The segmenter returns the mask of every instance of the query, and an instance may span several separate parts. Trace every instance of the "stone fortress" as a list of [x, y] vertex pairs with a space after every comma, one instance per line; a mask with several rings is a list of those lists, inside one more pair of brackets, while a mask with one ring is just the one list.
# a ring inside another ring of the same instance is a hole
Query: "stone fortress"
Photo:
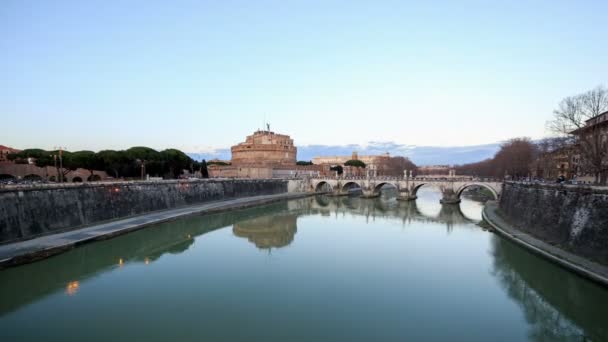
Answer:
[[217, 178], [292, 178], [304, 176], [319, 176], [323, 168], [312, 165], [297, 165], [297, 150], [293, 140], [289, 135], [278, 134], [272, 131], [268, 128], [267, 130], [259, 130], [246, 137], [245, 141], [231, 147], [231, 158], [230, 165], [209, 165], [208, 169], [210, 177]]
[[297, 149], [294, 145], [293, 140], [287, 135], [277, 134], [271, 131], [258, 130], [252, 135], [246, 137], [246, 141], [231, 147], [232, 159], [232, 165], [246, 165], [275, 166], [280, 165], [291, 166], [296, 165], [296, 159]]
[[258, 130], [246, 137], [245, 141], [231, 147], [231, 158], [230, 165], [224, 165], [212, 164], [208, 166], [209, 174], [211, 178], [292, 178], [306, 176], [310, 177], [329, 176], [335, 175], [335, 171], [330, 171], [331, 167], [339, 165], [343, 167], [344, 177], [361, 177], [365, 175], [365, 170], [361, 168], [343, 165], [350, 160], [360, 160], [372, 169], [376, 169], [379, 165], [387, 163], [391, 158], [389, 153], [379, 155], [359, 156], [357, 152], [353, 152], [352, 155], [338, 156], [316, 157], [312, 159], [312, 165], [297, 165], [297, 149], [292, 138], [288, 135], [275, 133], [268, 126], [268, 130]]

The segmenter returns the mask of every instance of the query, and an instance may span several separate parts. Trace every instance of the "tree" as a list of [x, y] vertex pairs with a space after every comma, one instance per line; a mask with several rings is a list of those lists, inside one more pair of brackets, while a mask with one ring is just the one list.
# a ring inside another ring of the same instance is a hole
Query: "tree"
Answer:
[[363, 161], [359, 160], [352, 160], [352, 159], [347, 161], [343, 164], [346, 166], [358, 167], [365, 168], [366, 166], [366, 165]]
[[530, 166], [535, 158], [536, 156], [536, 147], [529, 138], [523, 137], [525, 138], [515, 138], [503, 143], [493, 159], [493, 166], [496, 171], [495, 176], [500, 177], [508, 174], [512, 179], [518, 179], [528, 177], [530, 174]]
[[103, 160], [95, 152], [91, 151], [77, 151], [72, 154], [72, 162], [76, 167], [86, 169], [90, 172], [90, 176], [92, 177], [95, 170], [100, 170], [104, 168]]
[[606, 129], [601, 127], [602, 125], [592, 121], [591, 119], [596, 118], [601, 114], [608, 111], [608, 90], [602, 86], [599, 86], [584, 93], [568, 97], [562, 100], [553, 114], [553, 119], [548, 122], [548, 127], [555, 133], [562, 136], [566, 136], [573, 133], [576, 137], [577, 152], [580, 154], [581, 171], [594, 175], [596, 183], [605, 184], [608, 177], [608, 142], [606, 138]]
[[207, 167], [207, 163], [205, 159], [203, 159], [201, 163], [201, 174], [202, 178], [209, 178], [208, 168]]
[[537, 148], [533, 142], [528, 138], [514, 138], [502, 144], [499, 150], [493, 158], [474, 163], [455, 166], [456, 173], [460, 175], [464, 175], [501, 178], [508, 175], [514, 179], [523, 178], [529, 176], [530, 172], [530, 167], [535, 159], [537, 154]]
[[338, 175], [342, 175], [343, 173], [343, 167], [340, 165], [336, 165], [338, 166], [334, 166], [330, 167], [330, 170], [333, 171], [337, 171]]
[[32, 158], [36, 159], [41, 158], [48, 156], [49, 152], [41, 149], [26, 149], [16, 153], [12, 153], [7, 156], [8, 159], [12, 161], [17, 161], [22, 160], [27, 161], [28, 158]]
[[183, 170], [188, 169], [192, 161], [192, 159], [184, 153], [176, 149], [167, 149], [160, 152], [161, 162], [164, 166], [164, 168], [172, 178], [177, 178], [181, 175]]
[[312, 161], [298, 161], [297, 160], [296, 165], [304, 166], [313, 165]]
[[101, 160], [103, 167], [102, 169], [116, 178], [120, 178], [125, 172], [124, 167], [128, 164], [129, 160], [125, 152], [126, 151], [103, 150], [97, 153], [98, 156]]

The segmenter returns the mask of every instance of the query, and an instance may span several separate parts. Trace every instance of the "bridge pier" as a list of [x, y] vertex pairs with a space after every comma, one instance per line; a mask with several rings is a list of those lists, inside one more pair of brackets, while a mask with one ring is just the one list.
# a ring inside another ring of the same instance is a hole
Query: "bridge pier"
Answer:
[[400, 191], [398, 196], [397, 199], [397, 200], [402, 201], [413, 201], [417, 199], [417, 197], [416, 195], [411, 193], [408, 188], [408, 190], [402, 191]]
[[327, 196], [334, 197], [345, 196], [349, 196], [349, 192], [344, 190], [334, 190], [334, 191], [329, 193]]
[[454, 191], [453, 189], [444, 189], [442, 192], [443, 196], [441, 200], [440, 201], [441, 204], [458, 204], [462, 201]]
[[380, 193], [378, 192], [374, 192], [374, 190], [362, 189], [363, 194], [359, 197], [364, 198], [376, 198], [380, 196]]

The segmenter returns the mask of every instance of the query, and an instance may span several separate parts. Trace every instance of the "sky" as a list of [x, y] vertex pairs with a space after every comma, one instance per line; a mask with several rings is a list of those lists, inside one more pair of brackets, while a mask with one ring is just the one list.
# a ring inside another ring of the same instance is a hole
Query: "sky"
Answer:
[[234, 145], [269, 121], [272, 130], [291, 135], [297, 145], [363, 145], [376, 142], [421, 146], [463, 146], [489, 144], [520, 136], [539, 138], [548, 134], [544, 126], [561, 99], [608, 83], [608, 28], [605, 24], [608, 1], [330, 1], [229, 1], [61, 1], [2, 0], [0, 6], [0, 144], [21, 148], [62, 146], [70, 150], [120, 149], [143, 145], [159, 149], [178, 148], [188, 152], [206, 152]]

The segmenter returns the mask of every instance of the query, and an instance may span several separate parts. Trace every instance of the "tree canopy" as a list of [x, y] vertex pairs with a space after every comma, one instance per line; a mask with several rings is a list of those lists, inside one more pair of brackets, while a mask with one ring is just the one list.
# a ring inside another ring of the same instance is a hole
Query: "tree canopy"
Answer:
[[[200, 164], [178, 149], [167, 149], [160, 152], [148, 147], [138, 146], [123, 150], [103, 150], [98, 152], [88, 151], [78, 151], [74, 152], [62, 151], [61, 161], [65, 174], [78, 168], [86, 169], [90, 171], [101, 170], [116, 178], [131, 178], [140, 177], [142, 168], [144, 169], [146, 174], [168, 178], [176, 178], [182, 174], [182, 170], [194, 170], [199, 168]], [[40, 149], [28, 149], [9, 155], [9, 159], [17, 161], [33, 158], [38, 167], [55, 166], [57, 157], [57, 167], [59, 167], [59, 151], [47, 151]]]
[[347, 161], [343, 164], [346, 166], [358, 167], [365, 168], [366, 166], [366, 165], [363, 161], [359, 160], [352, 160], [352, 159]]
[[302, 166], [304, 166], [313, 165], [312, 161], [297, 161], [296, 164]]

